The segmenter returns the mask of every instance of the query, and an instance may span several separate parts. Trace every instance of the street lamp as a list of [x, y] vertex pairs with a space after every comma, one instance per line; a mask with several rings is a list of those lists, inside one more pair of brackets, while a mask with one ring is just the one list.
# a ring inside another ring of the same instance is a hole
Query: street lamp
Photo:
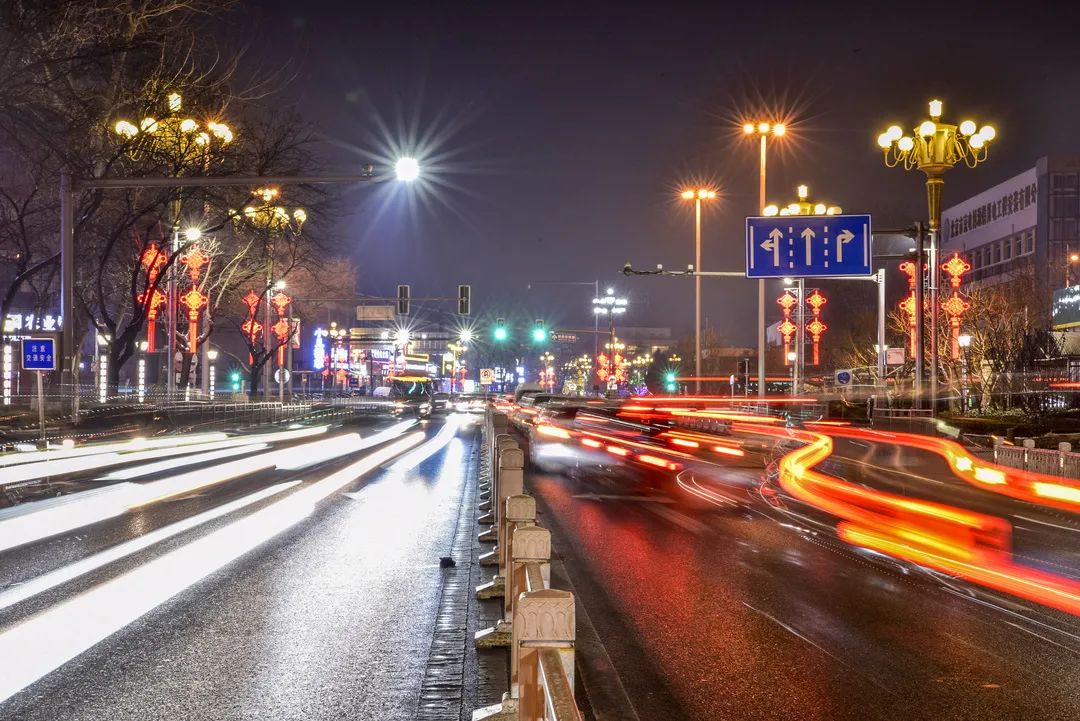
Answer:
[[[114, 123], [113, 130], [123, 141], [128, 156], [137, 161], [147, 157], [175, 170], [177, 175], [185, 175], [182, 169], [189, 166], [209, 173], [211, 156], [215, 148], [221, 148], [233, 142], [234, 134], [228, 125], [212, 120], [200, 125], [199, 121], [182, 113], [183, 101], [181, 94], [173, 92], [166, 96], [166, 113], [162, 118], [145, 117], [137, 122], [121, 118]], [[168, 350], [168, 368], [167, 390], [170, 395], [175, 391], [175, 373], [172, 369], [176, 351], [176, 321], [178, 297], [176, 274], [178, 269], [175, 264], [170, 267], [166, 287]], [[177, 199], [172, 202], [173, 225], [171, 252], [176, 255], [180, 248], [180, 224], [181, 201]], [[197, 228], [189, 228], [183, 233], [188, 245], [198, 241], [203, 233]]]
[[[713, 200], [716, 196], [715, 190], [703, 188], [698, 189], [688, 189], [682, 192], [681, 197], [685, 200], [693, 200], [695, 207], [695, 260], [694, 264], [695, 274], [694, 278], [695, 288], [695, 315], [694, 326], [695, 348], [695, 376], [701, 378], [701, 274], [701, 204], [703, 200]], [[700, 393], [700, 380], [695, 380], [695, 391]]]
[[[882, 151], [886, 166], [922, 171], [926, 178], [930, 238], [929, 257], [925, 260], [931, 269], [929, 274], [930, 308], [930, 351], [931, 359], [930, 392], [931, 409], [935, 407], [937, 394], [938, 360], [937, 318], [938, 310], [938, 250], [944, 173], [962, 162], [972, 169], [987, 159], [989, 143], [996, 138], [996, 130], [988, 124], [978, 127], [973, 120], [965, 120], [958, 125], [940, 122], [944, 103], [936, 99], [929, 102], [929, 118], [914, 128], [912, 135], [905, 135], [900, 125], [893, 125], [878, 135], [877, 142]], [[924, 309], [920, 297], [915, 303], [917, 336], [916, 349], [916, 385], [920, 386], [923, 361], [922, 334]], [[922, 237], [920, 237], [915, 287], [920, 287], [923, 271]]]
[[[758, 120], [747, 122], [743, 125], [743, 132], [746, 137], [759, 137], [759, 196], [758, 209], [762, 210], [766, 204], [766, 176], [767, 138], [771, 135], [775, 137], [783, 137], [786, 133], [786, 127], [783, 123]], [[758, 279], [758, 368], [759, 386], [758, 391], [759, 397], [765, 397], [765, 349], [766, 343], [765, 320], [765, 279]]]
[[[614, 345], [615, 341], [614, 324], [614, 316], [625, 314], [627, 309], [628, 301], [625, 297], [616, 297], [613, 287], [608, 287], [604, 296], [593, 298], [593, 311], [596, 316], [607, 316], [609, 324], [609, 347]], [[609, 353], [609, 379], [613, 373], [613, 355]]]
[[419, 162], [415, 159], [410, 157], [406, 157], [398, 160], [395, 165], [395, 173], [398, 180], [406, 182], [411, 182], [417, 180], [420, 175], [420, 167]]

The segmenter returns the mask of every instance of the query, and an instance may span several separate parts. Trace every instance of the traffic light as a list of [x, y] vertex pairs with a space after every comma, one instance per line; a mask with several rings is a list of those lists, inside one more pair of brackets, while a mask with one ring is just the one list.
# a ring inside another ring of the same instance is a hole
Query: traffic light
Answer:
[[508, 332], [505, 325], [505, 320], [502, 318], [497, 318], [495, 326], [493, 330], [493, 339], [498, 342], [505, 342], [508, 338]]
[[410, 310], [410, 285], [397, 285], [397, 313], [400, 315], [408, 315]]
[[459, 285], [458, 308], [458, 315], [469, 315], [471, 310], [471, 286], [467, 285]]
[[240, 391], [240, 387], [241, 377], [239, 371], [233, 371], [230, 375], [230, 381], [232, 390], [234, 393]]
[[669, 371], [664, 374], [665, 391], [669, 393], [675, 393], [677, 390], [676, 373], [673, 371]]
[[534, 343], [541, 344], [547, 341], [547, 332], [543, 319], [536, 319], [532, 333], [532, 339]]

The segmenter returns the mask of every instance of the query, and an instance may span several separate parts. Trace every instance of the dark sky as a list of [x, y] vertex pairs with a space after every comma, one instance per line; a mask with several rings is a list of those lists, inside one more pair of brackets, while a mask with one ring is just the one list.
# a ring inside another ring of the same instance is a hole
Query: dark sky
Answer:
[[[477, 310], [494, 315], [544, 317], [563, 327], [588, 320], [590, 290], [571, 287], [526, 287], [530, 280], [610, 280], [632, 297], [628, 323], [690, 329], [692, 286], [684, 279], [624, 279], [617, 273], [627, 259], [639, 267], [682, 267], [693, 258], [692, 210], [675, 199], [682, 182], [701, 177], [717, 183], [723, 199], [704, 218], [705, 269], [742, 269], [742, 218], [757, 206], [757, 152], [738, 133], [742, 117], [763, 113], [789, 119], [790, 136], [769, 153], [769, 199], [788, 203], [798, 182], [810, 184], [812, 195], [851, 212], [871, 212], [879, 228], [926, 216], [921, 176], [884, 167], [875, 145], [876, 134], [894, 121], [911, 128], [924, 118], [926, 101], [937, 95], [945, 102], [945, 119], [992, 122], [999, 132], [987, 164], [947, 175], [946, 206], [1033, 165], [1038, 155], [1080, 151], [1080, 54], [1075, 45], [1078, 10], [1035, 3], [924, 3], [929, 12], [914, 13], [917, 3], [891, 3], [891, 11], [817, 3], [381, 3], [268, 1], [245, 3], [222, 31], [227, 43], [249, 43], [248, 62], [268, 69], [288, 62], [295, 77], [277, 98], [296, 107], [332, 141], [331, 164], [344, 171], [368, 158], [393, 156], [390, 137], [434, 170], [420, 188], [383, 187], [351, 192], [337, 242], [360, 263], [363, 292], [388, 294], [399, 281], [412, 284], [414, 295], [453, 294], [458, 283], [472, 283]], [[726, 341], [749, 344], [754, 336], [752, 282], [736, 280], [706, 281], [705, 314]]]

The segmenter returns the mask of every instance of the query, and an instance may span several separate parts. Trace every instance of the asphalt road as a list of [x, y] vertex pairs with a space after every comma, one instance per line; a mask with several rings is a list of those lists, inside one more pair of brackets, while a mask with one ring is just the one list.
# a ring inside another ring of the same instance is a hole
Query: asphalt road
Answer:
[[[434, 420], [382, 444], [298, 471], [266, 470], [157, 503], [137, 511], [0, 554], [0, 596], [50, 571], [56, 572], [146, 534], [284, 483], [291, 484], [260, 500], [0, 610], [0, 689], [22, 688], [0, 703], [0, 720], [270, 719], [413, 718], [428, 654], [442, 579], [438, 562], [453, 543], [475, 443], [475, 426], [447, 427]], [[10, 679], [41, 664], [56, 667], [23, 687]], [[64, 663], [63, 650], [74, 637], [88, 647]], [[410, 448], [390, 448], [412, 437]], [[365, 437], [380, 429], [359, 429]]]
[[[587, 621], [579, 620], [579, 634], [595, 632], [603, 647], [586, 659], [582, 682], [590, 698], [622, 698], [640, 719], [824, 720], [1073, 719], [1080, 717], [1080, 686], [1076, 669], [1080, 651], [1080, 624], [1062, 613], [1045, 614], [1028, 603], [992, 602], [962, 586], [852, 549], [829, 535], [752, 507], [726, 510], [709, 507], [673, 488], [658, 494], [627, 484], [570, 481], [559, 475], [536, 473], [526, 483], [538, 497], [542, 523], [551, 529], [561, 562], [553, 564], [576, 593]], [[896, 466], [910, 472], [931, 459], [915, 457]], [[867, 449], [838, 446], [838, 456], [860, 457]], [[746, 469], [739, 469], [734, 487], [745, 487]]]

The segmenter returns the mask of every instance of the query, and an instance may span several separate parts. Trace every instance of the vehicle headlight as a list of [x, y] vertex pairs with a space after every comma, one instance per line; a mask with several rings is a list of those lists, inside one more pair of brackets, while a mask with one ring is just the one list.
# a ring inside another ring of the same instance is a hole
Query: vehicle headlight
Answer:
[[400, 410], [404, 409], [405, 405], [405, 403], [400, 401], [398, 401], [394, 403], [394, 405], [395, 409]]
[[426, 402], [420, 404], [420, 408], [423, 409], [429, 409], [431, 408], [431, 404]]

